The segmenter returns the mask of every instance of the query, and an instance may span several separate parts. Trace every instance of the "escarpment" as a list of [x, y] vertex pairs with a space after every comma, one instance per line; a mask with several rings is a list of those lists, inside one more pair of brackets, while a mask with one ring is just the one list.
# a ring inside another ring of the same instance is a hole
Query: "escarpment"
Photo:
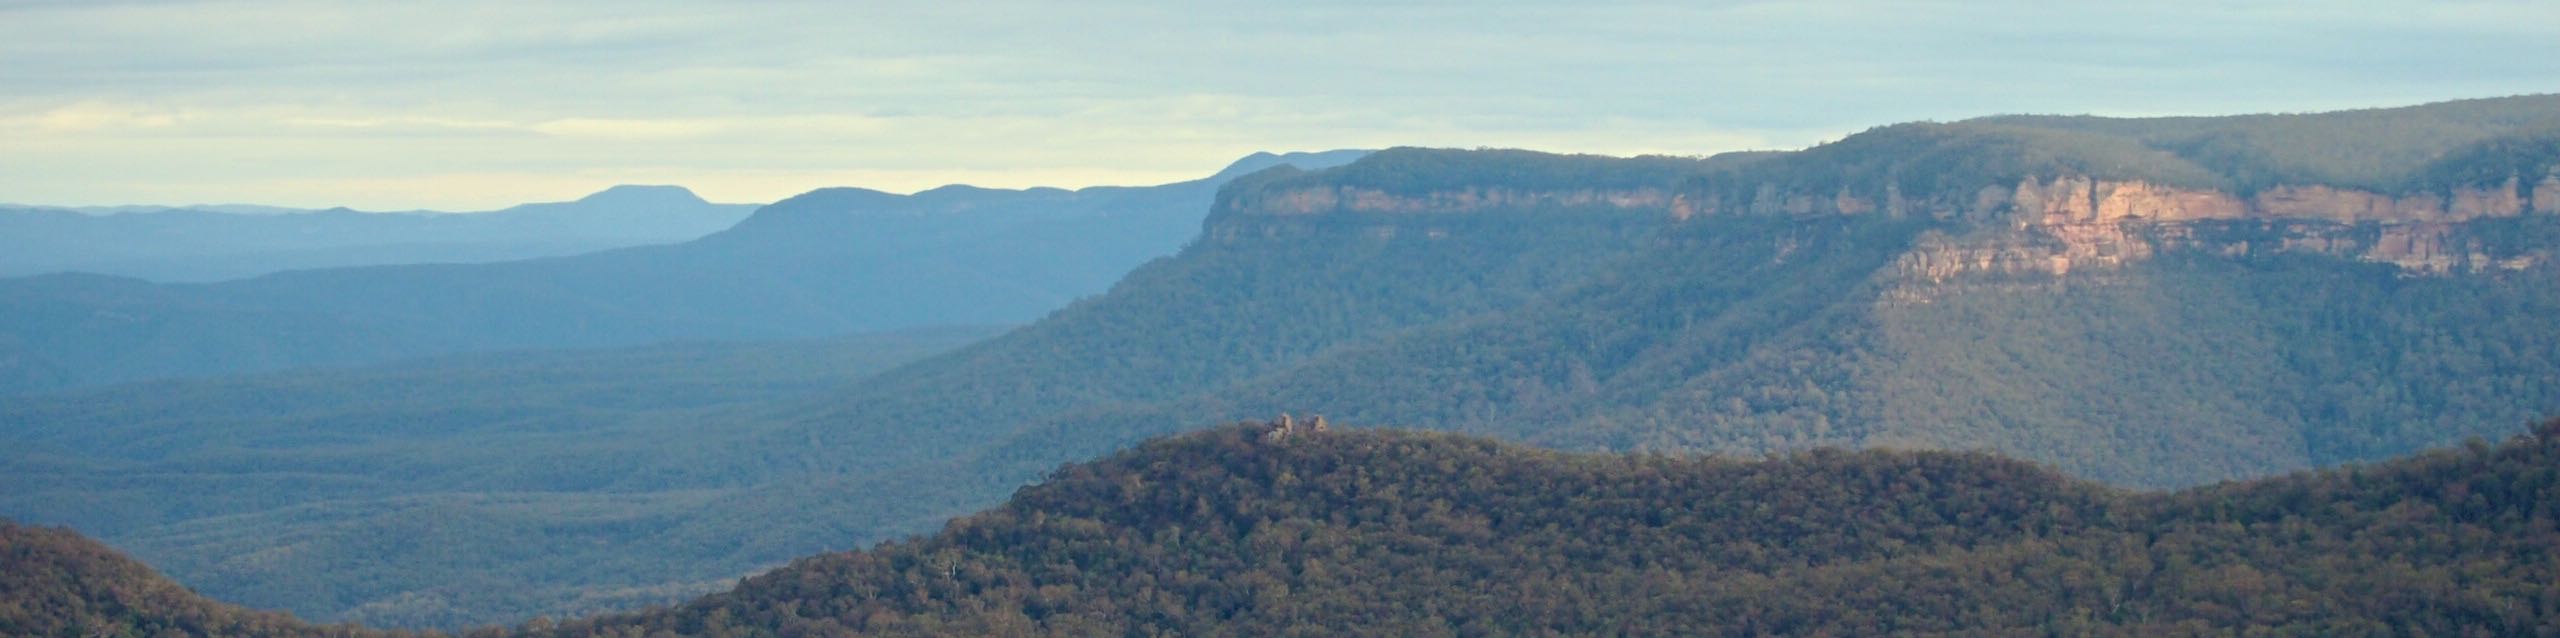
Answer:
[[2524, 269], [2548, 260], [2551, 246], [2498, 250], [2471, 230], [2475, 222], [2560, 213], [2560, 190], [2560, 172], [2533, 183], [2514, 177], [2499, 185], [2454, 187], [2443, 193], [2421, 192], [2400, 196], [2320, 185], [2273, 187], [2246, 197], [2217, 190], [2175, 188], [2137, 181], [2112, 181], [2073, 176], [2024, 180], [2004, 197], [1987, 197], [1976, 218], [1994, 221], [1937, 238], [1898, 261], [1897, 269], [1913, 281], [1940, 283], [1968, 274], [2064, 274], [2121, 266], [2176, 249], [2232, 256], [2307, 253], [2391, 264], [2413, 275]]
[[[2245, 192], [2058, 171], [1922, 189], [1888, 178], [1808, 183], [1769, 170], [1721, 169], [1711, 160], [1690, 160], [1685, 173], [1649, 163], [1610, 183], [1541, 185], [1504, 181], [1509, 172], [1474, 166], [1413, 175], [1398, 183], [1306, 172], [1268, 180], [1222, 197], [1203, 234], [1211, 242], [1304, 236], [1304, 228], [1347, 225], [1375, 238], [1444, 238], [1467, 219], [1498, 215], [1522, 215], [1557, 220], [1603, 217], [1669, 225], [1702, 216], [1886, 216], [1936, 219], [1943, 227], [1895, 263], [1895, 272], [1911, 283], [1941, 284], [1970, 275], [2085, 276], [2182, 250], [2237, 257], [2301, 253], [2391, 264], [2410, 274], [2426, 275], [2524, 269], [2549, 260], [2550, 247], [2520, 247], [2487, 241], [2472, 226], [2481, 221], [2560, 214], [2560, 166], [2491, 183], [2415, 189], [2397, 194], [2323, 184], [2283, 184]], [[1421, 153], [1468, 154], [1464, 152], [1403, 149], [1380, 154]]]

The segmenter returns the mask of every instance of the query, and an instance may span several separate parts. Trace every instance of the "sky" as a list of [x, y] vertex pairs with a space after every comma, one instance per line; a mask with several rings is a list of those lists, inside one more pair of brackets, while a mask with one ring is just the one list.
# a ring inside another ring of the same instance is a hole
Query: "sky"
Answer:
[[0, 0], [0, 202], [70, 205], [244, 203], [313, 207], [470, 210], [572, 198], [618, 183], [682, 184], [717, 202], [766, 202], [827, 185], [909, 192], [952, 182], [1001, 187], [1163, 183], [1202, 177], [1251, 152], [1399, 146], [1509, 147], [1622, 155], [1800, 148], [1887, 123], [2013, 113], [2144, 115], [2316, 111], [2560, 91], [2560, 2], [1569, 2], [877, 2], [534, 2], [526, 0], [161, 2]]

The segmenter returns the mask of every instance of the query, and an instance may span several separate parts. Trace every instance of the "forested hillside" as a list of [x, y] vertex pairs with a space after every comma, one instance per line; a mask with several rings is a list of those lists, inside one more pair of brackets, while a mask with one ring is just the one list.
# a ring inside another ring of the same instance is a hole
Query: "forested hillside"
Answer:
[[[1889, 299], [1897, 283], [1876, 274], [1916, 233], [1911, 223], [1837, 221], [1755, 229], [1757, 221], [1694, 224], [1702, 239], [1690, 247], [1653, 251], [1625, 271], [1506, 316], [1424, 329], [1367, 347], [1341, 349], [1240, 385], [1220, 398], [1238, 412], [1315, 409], [1355, 419], [1500, 435], [1569, 449], [1760, 452], [1820, 445], [1992, 449], [2056, 465], [2077, 475], [2134, 485], [2173, 486], [2386, 457], [2471, 436], [2500, 436], [2537, 414], [2560, 409], [2559, 292], [2547, 271], [2458, 278], [2407, 278], [2390, 267], [2316, 258], [2173, 257], [2106, 275], [2107, 280], [1978, 287], [1910, 303]], [[1082, 423], [1025, 441], [1025, 449], [1079, 436]]]
[[315, 627], [283, 614], [251, 611], [203, 598], [109, 548], [67, 530], [24, 526], [0, 519], [0, 634], [15, 636], [251, 636], [279, 638], [381, 635], [360, 629]]
[[[2127, 493], [2012, 460], [1979, 454], [1825, 450], [1771, 458], [1566, 454], [1451, 434], [1332, 430], [1305, 422], [1240, 424], [1153, 441], [1097, 461], [1066, 466], [996, 509], [952, 521], [938, 534], [806, 559], [684, 605], [641, 613], [472, 631], [473, 636], [968, 635], [2143, 635], [2228, 633], [2542, 635], [2560, 618], [2560, 420], [2496, 445], [2479, 442], [2384, 463], [2163, 493]], [[66, 532], [0, 525], [0, 628], [18, 636], [173, 632], [208, 635], [358, 635], [204, 601], [104, 548]]]
[[1069, 466], [995, 510], [955, 521], [938, 534], [855, 553], [815, 557], [748, 580], [736, 590], [662, 612], [570, 623], [538, 635], [742, 634], [987, 635], [1886, 635], [2150, 635], [2204, 633], [2535, 635], [2560, 622], [2560, 531], [2560, 421], [2526, 436], [2363, 467], [2161, 494], [2123, 493], [2011, 460], [1973, 454], [1827, 451], [1762, 460], [1634, 455], [1569, 455], [1443, 434], [1297, 431], [1274, 438], [1265, 424], [1221, 428], [1149, 443], [1098, 462]]
[[[1248, 241], [1197, 241], [1176, 258], [1158, 261], [1132, 273], [1105, 295], [1072, 305], [1034, 325], [911, 367], [808, 407], [826, 412], [782, 424], [769, 444], [809, 440], [810, 462], [830, 471], [870, 471], [909, 461], [954, 459], [986, 443], [987, 430], [1079, 410], [1177, 399], [1273, 373], [1316, 354], [1375, 340], [1423, 326], [1507, 312], [1606, 270], [1660, 228], [1656, 217], [1596, 211], [1568, 216], [1524, 212], [1444, 218], [1429, 232], [1395, 233], [1356, 220], [1318, 219], [1257, 227]], [[1099, 450], [1092, 436], [1050, 442], [1078, 451]], [[842, 450], [898, 450], [896, 455], [843, 454]]]
[[2227, 185], [2246, 191], [2282, 185], [2317, 184], [2382, 191], [2406, 192], [2470, 183], [2444, 179], [2460, 174], [2446, 169], [2480, 166], [2479, 146], [2508, 147], [2520, 141], [2543, 151], [2543, 161], [2531, 167], [2508, 166], [2487, 176], [2501, 181], [2525, 167], [2529, 176], [2549, 167], [2548, 140], [2528, 141], [2560, 130], [2560, 100], [2548, 94], [2438, 103], [2412, 108], [2375, 108], [2322, 113], [2249, 115], [2218, 117], [2117, 118], [2082, 116], [2004, 116], [1975, 120], [1985, 124], [2087, 132], [2125, 139], [2168, 153], [2218, 175]]
[[[1996, 449], [2128, 485], [2176, 486], [2389, 456], [2474, 435], [2497, 436], [2560, 407], [2559, 296], [2548, 257], [2560, 244], [2560, 219], [2544, 211], [2441, 228], [2437, 240], [2526, 266], [2427, 278], [2370, 257], [2273, 249], [2299, 242], [2378, 242], [2396, 227], [2289, 219], [2239, 220], [2156, 230], [2137, 220], [2102, 227], [2152, 244], [2100, 248], [2146, 256], [2100, 272], [1927, 272], [1931, 259], [1976, 259], [1961, 242], [2009, 227], [2002, 206], [1951, 217], [1732, 209], [1669, 220], [1726, 192], [1831, 193], [1890, 176], [1906, 199], [1972, 200], [1983, 183], [2139, 169], [2096, 161], [2106, 147], [2216, 174], [2135, 138], [2001, 124], [2019, 135], [1936, 128], [1915, 146], [1905, 127], [1890, 127], [1799, 153], [1696, 160], [1394, 149], [1330, 172], [1270, 171], [1236, 181], [1191, 249], [1031, 328], [885, 377], [882, 383], [833, 400], [830, 412], [777, 438], [851, 447], [922, 446], [926, 464], [946, 464], [945, 451], [975, 447], [956, 475], [1024, 476], [1061, 461], [1186, 427], [1192, 418], [1316, 410], [1372, 422], [1495, 434], [1570, 448], [1756, 452], [1829, 445]], [[2550, 96], [2395, 109], [2419, 121], [2467, 121], [2529, 148]], [[1415, 316], [1398, 305], [1447, 285], [1480, 299], [1469, 311]], [[1534, 282], [1510, 277], [1520, 264], [1570, 264]], [[2332, 135], [2356, 137], [2363, 120], [2320, 117]], [[1599, 239], [1575, 230], [1606, 222], [1642, 228]], [[2482, 143], [2427, 143], [2450, 154]]]

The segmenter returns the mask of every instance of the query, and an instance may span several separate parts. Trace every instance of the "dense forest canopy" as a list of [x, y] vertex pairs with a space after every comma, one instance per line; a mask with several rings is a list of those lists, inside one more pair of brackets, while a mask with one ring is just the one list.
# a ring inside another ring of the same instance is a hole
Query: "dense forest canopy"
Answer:
[[1913, 197], [1967, 196], [1984, 187], [2008, 188], [2025, 178], [2076, 175], [2143, 181], [2200, 189], [2229, 189], [2235, 182], [2228, 176], [2132, 138], [2091, 132], [1975, 121], [1954, 123], [1910, 123], [1879, 127], [1791, 155], [1737, 167], [1729, 173], [1696, 177], [1697, 188], [1728, 197], [1743, 197], [1767, 184], [1778, 192], [1823, 194], [1849, 192], [1881, 201], [1889, 186]]
[[2509, 180], [2533, 181], [2538, 176], [2553, 175], [2556, 167], [2560, 167], [2560, 126], [2537, 133], [2489, 138], [2453, 149], [2428, 164], [2412, 181], [2411, 186], [2439, 190], [2465, 186], [2482, 187], [2500, 186]]
[[2084, 483], [2026, 464], [1976, 454], [1825, 451], [1774, 459], [1560, 454], [1448, 434], [1296, 431], [1279, 435], [1258, 422], [1154, 441], [1097, 462], [1068, 466], [996, 510], [955, 521], [937, 535], [805, 560], [689, 605], [650, 614], [568, 623], [545, 636], [850, 632], [881, 635], [1422, 635], [1557, 634], [1737, 635], [2305, 633], [2533, 634], [2559, 623], [2560, 421], [2496, 446], [2481, 444], [2370, 466], [2168, 493], [2127, 493]]
[[2086, 116], [2000, 116], [1973, 121], [2005, 125], [2097, 133], [2133, 139], [2146, 146], [2166, 151], [2217, 173], [2245, 192], [2277, 185], [2328, 185], [2384, 192], [2400, 192], [2446, 184], [2425, 179], [2426, 166], [2458, 149], [2498, 138], [2547, 135], [2560, 130], [2560, 95], [2534, 95], [2444, 102], [2417, 106], [2300, 114], [2272, 114], [2210, 117], [2114, 118]]
[[0, 519], [0, 635], [31, 637], [184, 636], [229, 636], [279, 638], [372, 636], [380, 633], [351, 627], [315, 627], [280, 613], [252, 611], [203, 598], [109, 548], [69, 530], [27, 526]]
[[[470, 632], [474, 636], [1013, 635], [1984, 635], [2341, 634], [2536, 635], [2560, 618], [2560, 420], [2496, 445], [2480, 442], [2389, 462], [2163, 493], [2127, 492], [2075, 480], [2034, 465], [1973, 453], [1826, 450], [1772, 458], [1558, 453], [1458, 435], [1246, 423], [1152, 441], [1107, 458], [1063, 467], [998, 508], [953, 521], [939, 533], [852, 552], [811, 557], [688, 604], [649, 612]], [[203, 600], [109, 550], [65, 531], [0, 524], [0, 630], [15, 635], [358, 635], [354, 627], [321, 628]]]

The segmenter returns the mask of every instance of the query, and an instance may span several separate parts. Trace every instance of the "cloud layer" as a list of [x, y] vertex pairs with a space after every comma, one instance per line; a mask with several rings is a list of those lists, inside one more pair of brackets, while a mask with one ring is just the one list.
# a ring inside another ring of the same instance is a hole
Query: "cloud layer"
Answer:
[[2019, 112], [2150, 114], [2321, 110], [2560, 90], [2560, 7], [2547, 2], [2275, 3], [1732, 2], [1517, 4], [1466, 2], [1141, 3], [517, 2], [358, 3], [249, 0], [234, 2], [23, 2], [0, 4], [0, 201], [72, 204], [219, 202], [465, 209], [571, 197], [618, 182], [685, 183], [720, 201], [768, 201], [829, 184], [912, 190], [956, 181], [999, 186], [1155, 183], [1201, 176], [1250, 151], [1399, 145], [1514, 146], [1580, 152], [1699, 154], [1747, 148], [1798, 147], [1885, 122]]

